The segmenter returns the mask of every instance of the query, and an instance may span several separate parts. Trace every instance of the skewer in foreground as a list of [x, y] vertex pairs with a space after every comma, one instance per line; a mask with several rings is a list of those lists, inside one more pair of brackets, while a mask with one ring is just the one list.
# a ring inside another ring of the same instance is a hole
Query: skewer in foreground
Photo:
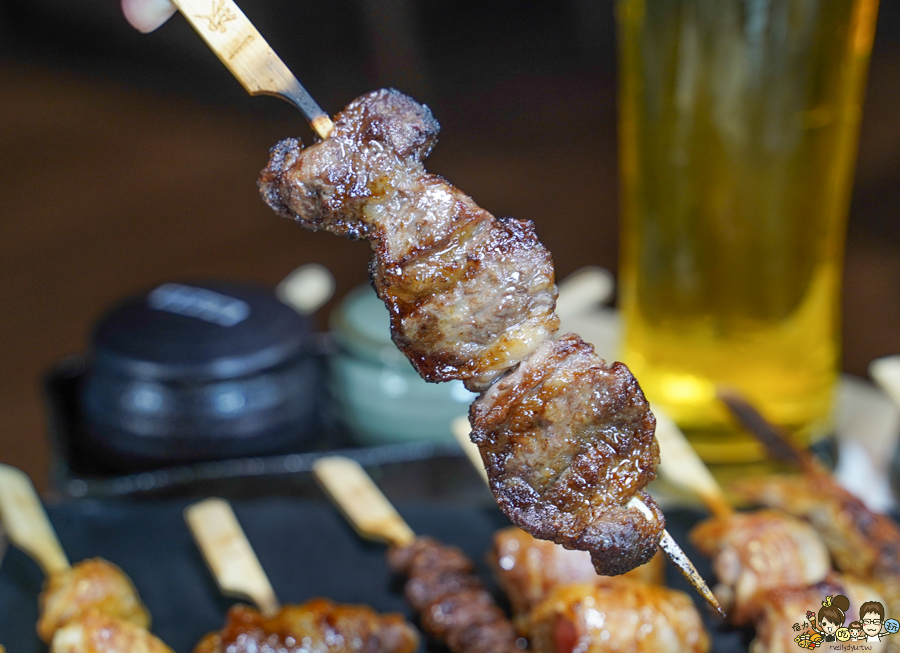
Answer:
[[[734, 392], [720, 391], [720, 397], [744, 425], [769, 451], [773, 457], [794, 464], [802, 473], [745, 479], [735, 484], [733, 490], [747, 500], [784, 511], [809, 523], [818, 533], [827, 547], [838, 570], [870, 586], [883, 597], [886, 613], [893, 615], [900, 614], [900, 528], [890, 516], [870, 511], [865, 503], [842, 487], [823, 464], [810, 453], [795, 446], [784, 433], [765, 419], [746, 399]], [[900, 652], [900, 639], [891, 636], [885, 644], [885, 652]]]
[[50, 653], [84, 653], [98, 651], [105, 653], [173, 653], [169, 647], [148, 631], [150, 616], [130, 579], [115, 565], [99, 558], [85, 560], [72, 567], [61, 546], [31, 481], [21, 470], [0, 464], [0, 515], [9, 540], [38, 563], [46, 576], [40, 599], [40, 616], [37, 626], [38, 636], [50, 646]]
[[519, 653], [518, 638], [513, 626], [474, 573], [474, 565], [458, 548], [442, 544], [430, 537], [416, 536], [360, 465], [351, 459], [340, 456], [327, 456], [316, 461], [313, 470], [316, 480], [361, 537], [389, 544], [388, 563], [392, 570], [406, 577], [405, 596], [411, 607], [419, 614], [422, 627], [429, 634], [445, 642], [453, 653]]
[[229, 503], [214, 497], [189, 506], [185, 511], [185, 519], [223, 594], [251, 600], [260, 610], [244, 605], [233, 606], [228, 612], [225, 625], [221, 631], [209, 633], [195, 646], [194, 653], [236, 653], [240, 651], [279, 651], [290, 653], [313, 650], [328, 653], [346, 653], [351, 650], [363, 650], [369, 653], [412, 653], [417, 649], [419, 640], [417, 633], [399, 614], [379, 614], [364, 605], [342, 605], [323, 598], [316, 598], [299, 605], [281, 606], [270, 583]]
[[[390, 312], [393, 338], [423, 378], [433, 382], [458, 379], [480, 395], [471, 409], [472, 439], [478, 444], [498, 504], [512, 521], [535, 536], [589, 552], [598, 574], [618, 575], [649, 561], [660, 546], [690, 575], [692, 567], [664, 529], [664, 516], [644, 488], [653, 478], [658, 457], [653, 416], [635, 379], [622, 363], [606, 364], [577, 334], [550, 339], [556, 329], [554, 272], [549, 253], [537, 239], [531, 222], [496, 218], [441, 178], [426, 174], [422, 162], [434, 146], [439, 127], [428, 108], [395, 91], [381, 90], [356, 99], [332, 122], [323, 120], [321, 109], [298, 103], [323, 141], [305, 149], [298, 139], [287, 139], [272, 149], [269, 163], [258, 182], [265, 201], [276, 211], [311, 228], [371, 241], [376, 255], [371, 267], [373, 285]], [[265, 42], [231, 0], [218, 2], [212, 15], [191, 0], [179, 0], [178, 7], [248, 91], [293, 97], [295, 81], [270, 49], [256, 50]]]
[[[871, 600], [884, 601], [883, 595], [877, 584], [854, 575], [832, 571], [828, 548], [817, 530], [788, 511], [765, 509], [749, 512], [729, 512], [723, 493], [675, 424], [659, 415], [660, 421], [658, 434], [666, 462], [660, 468], [660, 474], [686, 490], [696, 483], [698, 496], [721, 497], [709, 506], [715, 515], [694, 528], [690, 538], [704, 554], [712, 556], [720, 584], [715, 590], [727, 605], [732, 624], [754, 624], [757, 635], [750, 645], [750, 653], [781, 653], [791, 650], [800, 642], [824, 641], [828, 636], [815, 616], [808, 621], [816, 627], [794, 631], [793, 624], [807, 624], [807, 611], [819, 605], [824, 596], [846, 596], [855, 607]], [[680, 459], [681, 465], [667, 465]], [[895, 650], [889, 642], [887, 650]], [[672, 449], [683, 451], [674, 455]], [[693, 462], [684, 456], [696, 458]]]

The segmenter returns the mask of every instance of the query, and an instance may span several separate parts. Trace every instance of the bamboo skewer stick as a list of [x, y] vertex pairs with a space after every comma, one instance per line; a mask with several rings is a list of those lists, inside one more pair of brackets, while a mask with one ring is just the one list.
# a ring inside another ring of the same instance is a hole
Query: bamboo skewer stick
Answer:
[[372, 480], [359, 463], [343, 456], [327, 456], [317, 459], [313, 466], [313, 475], [322, 488], [356, 531], [362, 538], [399, 546], [407, 545], [415, 539], [415, 534]]
[[660, 462], [658, 469], [660, 476], [680, 488], [695, 494], [714, 516], [722, 518], [730, 516], [734, 511], [727, 499], [723, 490], [688, 441], [676, 423], [658, 409], [653, 410], [656, 420], [656, 435], [660, 450]]
[[900, 356], [893, 355], [879, 358], [872, 361], [869, 366], [868, 370], [870, 377], [874, 380], [881, 390], [885, 392], [896, 405], [900, 408]]
[[772, 457], [780, 461], [795, 465], [806, 472], [831, 477], [830, 473], [823, 464], [810, 453], [794, 445], [787, 435], [774, 425], [766, 420], [764, 416], [748, 401], [739, 393], [731, 389], [721, 388], [717, 392], [717, 396], [726, 406], [735, 418], [764, 446]]
[[222, 593], [226, 595], [248, 600], [255, 604], [264, 616], [271, 617], [279, 612], [280, 604], [268, 579], [229, 503], [223, 499], [211, 498], [187, 507], [183, 513], [190, 530]]
[[31, 481], [25, 473], [14, 467], [0, 464], [0, 514], [7, 537], [11, 543], [31, 557], [42, 569], [46, 576], [64, 572], [71, 568], [70, 563], [58, 539], [45, 510]]
[[301, 111], [320, 138], [327, 138], [333, 127], [330, 117], [325, 113], [277, 55], [233, 0], [172, 0], [177, 8], [250, 95], [264, 94], [279, 97], [291, 103]]
[[[698, 593], [724, 618], [725, 614], [718, 601], [704, 580], [688, 557], [667, 530], [663, 529], [659, 541], [659, 545], [663, 552]], [[483, 480], [488, 481], [487, 475], [483, 467], [477, 446], [469, 438], [469, 425], [465, 416], [452, 421], [451, 428], [454, 436], [472, 463], [482, 474]], [[647, 519], [654, 519], [653, 514], [647, 506], [636, 497], [632, 497], [626, 505], [637, 508]], [[714, 503], [719, 510], [726, 510], [729, 515], [731, 510], [724, 498], [720, 496]]]

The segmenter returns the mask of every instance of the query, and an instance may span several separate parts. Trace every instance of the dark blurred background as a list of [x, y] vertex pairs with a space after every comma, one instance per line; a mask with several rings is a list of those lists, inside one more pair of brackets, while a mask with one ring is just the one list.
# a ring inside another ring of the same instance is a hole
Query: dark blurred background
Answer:
[[[337, 294], [322, 313], [364, 280], [369, 251], [365, 244], [306, 232], [272, 213], [258, 198], [255, 181], [271, 145], [285, 136], [311, 136], [298, 111], [271, 97], [250, 98], [179, 15], [154, 34], [140, 35], [124, 22], [116, 0], [23, 0], [0, 9], [0, 428], [0, 461], [24, 468], [44, 490], [48, 482], [47, 418], [41, 391], [41, 376], [66, 356], [84, 352], [91, 325], [114, 300], [165, 281], [215, 278], [275, 283], [300, 264], [318, 261], [337, 277]], [[440, 142], [429, 161], [429, 169], [448, 178], [491, 212], [532, 220], [554, 256], [558, 278], [589, 264], [617, 269], [616, 86], [614, 17], [611, 1], [339, 0], [242, 0], [241, 7], [322, 106], [332, 114], [357, 95], [380, 86], [395, 86], [431, 106], [443, 126]], [[872, 60], [848, 236], [844, 305], [844, 370], [862, 376], [871, 358], [900, 352], [900, 145], [900, 2], [882, 1]]]

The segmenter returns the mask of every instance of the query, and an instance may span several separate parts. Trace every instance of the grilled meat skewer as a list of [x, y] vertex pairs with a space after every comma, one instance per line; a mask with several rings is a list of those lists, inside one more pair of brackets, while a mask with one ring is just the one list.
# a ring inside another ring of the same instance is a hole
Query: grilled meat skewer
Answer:
[[697, 609], [689, 597], [682, 592], [623, 577], [608, 577], [591, 582], [559, 586], [536, 606], [529, 619], [532, 650], [536, 653], [602, 653], [608, 651], [627, 653], [705, 653], [709, 650], [710, 640]]
[[730, 622], [737, 624], [749, 624], [757, 620], [765, 602], [767, 593], [774, 589], [810, 586], [822, 581], [832, 569], [828, 552], [818, 535], [809, 525], [785, 513], [772, 510], [761, 510], [747, 513], [734, 513], [727, 517], [714, 517], [698, 524], [690, 533], [691, 540], [702, 553], [712, 558], [718, 582], [714, 590], [728, 613]]
[[150, 615], [140, 599], [132, 582], [118, 566], [99, 558], [83, 560], [68, 569], [48, 576], [39, 598], [40, 616], [36, 630], [44, 642], [49, 643], [59, 628], [91, 612], [98, 612], [146, 629], [150, 623]]
[[453, 653], [519, 653], [516, 630], [492, 596], [475, 574], [473, 562], [456, 547], [445, 545], [432, 538], [421, 536], [406, 544], [393, 546], [388, 550], [387, 560], [392, 570], [406, 577], [404, 593], [408, 603], [419, 614], [422, 627], [429, 634], [445, 642]]
[[323, 598], [317, 598], [300, 605], [285, 605], [275, 615], [267, 617], [255, 609], [245, 605], [236, 605], [229, 610], [224, 628], [219, 632], [210, 633], [201, 640], [194, 649], [194, 653], [261, 653], [267, 651], [286, 653], [409, 653], [417, 651], [419, 640], [416, 631], [398, 614], [379, 614], [367, 606], [337, 604]]
[[445, 642], [453, 653], [518, 653], [517, 636], [514, 627], [475, 574], [473, 562], [457, 547], [443, 544], [430, 537], [416, 536], [360, 465], [351, 459], [338, 456], [327, 456], [317, 460], [313, 469], [314, 477], [354, 528], [362, 537], [388, 543], [387, 562], [393, 571], [405, 577], [404, 593], [408, 603], [419, 614], [421, 627], [431, 635]]
[[[588, 552], [566, 549], [550, 541], [537, 539], [519, 528], [509, 527], [496, 531], [488, 558], [494, 577], [508, 599], [518, 624], [521, 619], [527, 620], [530, 611], [558, 586], [569, 584], [602, 581], [609, 577], [597, 576]], [[664, 585], [664, 558], [659, 552], [648, 564], [636, 568], [623, 576], [651, 584]]]
[[568, 547], [589, 550], [598, 574], [620, 574], [647, 562], [656, 551], [666, 521], [653, 500], [642, 490], [654, 477], [659, 452], [653, 436], [654, 418], [639, 386], [623, 364], [607, 365], [577, 335], [550, 341], [559, 323], [553, 309], [556, 294], [552, 261], [528, 222], [495, 218], [446, 181], [425, 171], [423, 161], [435, 143], [438, 126], [428, 108], [395, 91], [382, 89], [356, 99], [337, 116], [330, 137], [305, 149], [297, 139], [287, 139], [274, 147], [259, 183], [264, 200], [275, 210], [308, 228], [371, 241], [376, 254], [370, 268], [373, 286], [390, 311], [393, 340], [428, 381], [461, 379], [469, 389], [483, 393], [471, 409], [472, 438], [479, 446], [499, 505], [516, 525]]

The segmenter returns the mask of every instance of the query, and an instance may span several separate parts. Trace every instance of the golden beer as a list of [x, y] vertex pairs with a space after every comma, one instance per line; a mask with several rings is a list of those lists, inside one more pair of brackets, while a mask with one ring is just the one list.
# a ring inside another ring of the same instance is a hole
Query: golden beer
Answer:
[[762, 459], [762, 448], [738, 430], [716, 398], [717, 387], [737, 388], [772, 421], [788, 429], [803, 445], [827, 431], [839, 366], [840, 294], [844, 242], [864, 85], [877, 11], [877, 0], [617, 0], [620, 47], [620, 159], [622, 203], [620, 302], [625, 331], [622, 359], [630, 366], [652, 404], [664, 408], [684, 429], [707, 462], [747, 462]]

